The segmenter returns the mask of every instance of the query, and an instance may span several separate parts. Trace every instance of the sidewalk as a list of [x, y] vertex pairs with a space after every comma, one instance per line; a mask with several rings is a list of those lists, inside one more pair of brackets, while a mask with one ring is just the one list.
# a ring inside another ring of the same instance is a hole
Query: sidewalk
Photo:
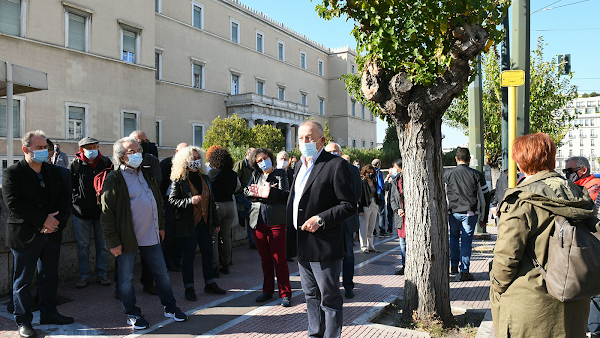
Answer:
[[[93, 283], [84, 289], [75, 289], [75, 281], [60, 283], [59, 296], [66, 302], [58, 306], [59, 313], [75, 318], [76, 323], [64, 326], [39, 325], [39, 313], [34, 313], [34, 325], [39, 337], [69, 337], [98, 335], [133, 338], [141, 336], [198, 337], [305, 337], [307, 326], [306, 306], [300, 284], [297, 262], [288, 262], [293, 292], [292, 307], [288, 308], [281, 307], [276, 293], [271, 303], [257, 303], [253, 300], [262, 292], [262, 272], [258, 252], [245, 246], [233, 249], [233, 264], [230, 268], [231, 273], [215, 280], [217, 284], [228, 291], [227, 295], [204, 294], [200, 255], [195, 260], [195, 279], [198, 301], [192, 302], [185, 300], [181, 272], [170, 272], [171, 282], [178, 307], [190, 315], [188, 322], [178, 323], [164, 317], [158, 296], [153, 296], [143, 292], [139, 279], [140, 269], [136, 268], [134, 280], [137, 302], [144, 316], [152, 325], [149, 329], [135, 332], [128, 326], [119, 301], [114, 298], [114, 284], [108, 288]], [[344, 320], [343, 337], [423, 337], [419, 332], [412, 333], [395, 328], [367, 322], [369, 316], [402, 293], [404, 277], [394, 275], [400, 255], [397, 237], [376, 239], [376, 247], [381, 253], [355, 253], [355, 298], [350, 300], [344, 299]], [[464, 308], [489, 309], [489, 287], [488, 264], [492, 257], [492, 253], [477, 253], [473, 251], [471, 270], [477, 280], [470, 282], [450, 281], [452, 306]], [[0, 337], [18, 337], [12, 315], [7, 313], [5, 304], [7, 299], [3, 297], [0, 301]], [[488, 241], [473, 241], [473, 247], [494, 246], [497, 228], [487, 228], [493, 238]], [[493, 333], [480, 331], [479, 337], [493, 337]], [[354, 248], [358, 251], [358, 243]], [[490, 323], [484, 324], [491, 328]]]

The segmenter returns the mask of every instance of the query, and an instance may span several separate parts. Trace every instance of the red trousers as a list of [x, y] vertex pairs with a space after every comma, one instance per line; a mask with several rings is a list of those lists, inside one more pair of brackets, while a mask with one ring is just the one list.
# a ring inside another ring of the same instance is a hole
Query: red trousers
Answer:
[[292, 297], [291, 287], [289, 279], [289, 271], [286, 256], [286, 251], [285, 247], [286, 241], [286, 237], [285, 224], [275, 225], [271, 227], [264, 223], [257, 225], [256, 229], [252, 229], [253, 237], [259, 254], [261, 258], [264, 281], [263, 282], [263, 294], [274, 294], [274, 281], [275, 275], [277, 276], [278, 286], [280, 297]]

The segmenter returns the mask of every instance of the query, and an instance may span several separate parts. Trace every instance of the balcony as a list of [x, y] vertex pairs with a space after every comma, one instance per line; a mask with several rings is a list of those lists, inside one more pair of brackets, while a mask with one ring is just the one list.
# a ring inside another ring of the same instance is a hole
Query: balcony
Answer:
[[249, 120], [253, 120], [273, 121], [277, 123], [282, 123], [298, 125], [305, 121], [311, 114], [306, 106], [294, 102], [278, 100], [278, 99], [252, 93], [245, 93], [247, 94], [230, 95], [225, 103], [228, 116], [236, 114], [240, 117]]

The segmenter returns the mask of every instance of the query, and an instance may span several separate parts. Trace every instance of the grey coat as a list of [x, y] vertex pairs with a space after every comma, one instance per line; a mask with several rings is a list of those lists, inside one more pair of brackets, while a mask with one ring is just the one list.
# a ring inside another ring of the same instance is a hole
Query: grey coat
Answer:
[[[266, 222], [268, 226], [280, 225], [286, 223], [286, 206], [287, 200], [274, 197], [275, 195], [280, 196], [283, 194], [272, 194], [267, 198], [265, 199], [253, 197], [249, 192], [247, 186], [244, 190], [244, 195], [252, 201], [252, 207], [249, 216], [249, 224], [252, 229], [256, 229], [262, 204], [266, 209]], [[271, 185], [272, 189], [276, 189], [287, 192], [289, 191], [289, 187], [288, 176], [285, 170], [281, 169], [275, 169], [267, 178], [267, 183]], [[260, 185], [264, 185], [264, 181], [262, 180], [263, 172], [253, 172], [248, 186], [255, 184]]]
[[402, 229], [404, 226], [404, 222], [405, 218], [398, 215], [398, 210], [404, 209], [404, 196], [402, 192], [401, 194], [398, 187], [398, 183], [402, 178], [402, 174], [399, 174], [398, 176], [392, 179], [390, 187], [390, 202], [394, 215], [394, 221], [397, 229]]

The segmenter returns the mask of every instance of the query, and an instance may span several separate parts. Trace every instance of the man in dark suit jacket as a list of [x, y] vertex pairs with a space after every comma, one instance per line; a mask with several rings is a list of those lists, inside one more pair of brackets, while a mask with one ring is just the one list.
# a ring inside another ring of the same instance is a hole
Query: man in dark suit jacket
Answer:
[[343, 222], [356, 214], [356, 199], [352, 188], [350, 171], [347, 162], [343, 159], [323, 151], [325, 140], [322, 126], [317, 122], [309, 120], [300, 125], [298, 129], [298, 139], [302, 156], [295, 170], [295, 179], [290, 189], [287, 208], [287, 243], [288, 257], [298, 256], [298, 262], [302, 287], [306, 297], [308, 320], [308, 336], [313, 337], [340, 338], [343, 319], [342, 309], [343, 299], [339, 289], [339, 276], [344, 255], [344, 239]]
[[[345, 297], [349, 299], [355, 298], [353, 290], [354, 286], [353, 280], [354, 272], [354, 256], [353, 245], [354, 233], [359, 230], [360, 224], [357, 212], [343, 223], [344, 235], [345, 252], [343, 260], [342, 277], [342, 284], [345, 290]], [[362, 193], [362, 183], [360, 173], [358, 169], [347, 161], [351, 175], [353, 192], [354, 192], [357, 205]], [[341, 156], [341, 147], [336, 143], [330, 142], [325, 148], [326, 151], [337, 156]]]
[[29, 289], [39, 258], [40, 268], [37, 282], [44, 286], [39, 288], [40, 325], [53, 324], [61, 325], [73, 323], [73, 318], [60, 315], [57, 310], [58, 268], [62, 231], [66, 222], [62, 222], [68, 211], [69, 194], [66, 189], [64, 179], [59, 169], [48, 163], [48, 147], [44, 132], [38, 130], [26, 133], [22, 140], [22, 150], [26, 158], [7, 168], [3, 173], [3, 196], [8, 208], [6, 245], [11, 248], [14, 257], [13, 298], [15, 306], [14, 315], [21, 337], [35, 337], [36, 333], [33, 329], [31, 323], [33, 316], [31, 312], [32, 299]]

